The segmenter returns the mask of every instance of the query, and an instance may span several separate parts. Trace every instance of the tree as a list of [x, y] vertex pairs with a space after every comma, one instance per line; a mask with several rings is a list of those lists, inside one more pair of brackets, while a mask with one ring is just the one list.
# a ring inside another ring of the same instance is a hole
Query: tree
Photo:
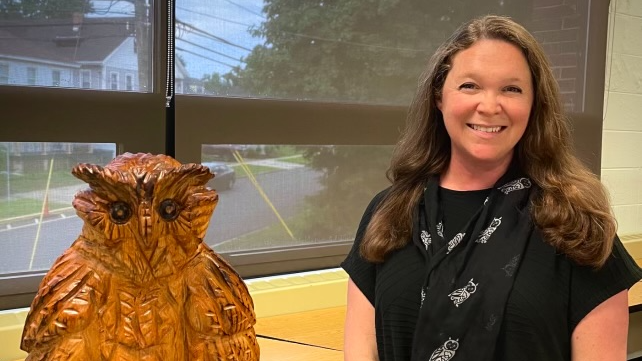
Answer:
[[[311, 1], [289, 0], [265, 0], [265, 21], [252, 31], [254, 35], [263, 37], [266, 43], [255, 47], [245, 60], [245, 67], [233, 70], [227, 78], [250, 94], [274, 97], [387, 104], [408, 104], [415, 90], [418, 78], [433, 51], [462, 23], [476, 16], [491, 13], [509, 14], [523, 22], [525, 17], [518, 14], [530, 15], [530, 1], [518, 0], [321, 0]], [[368, 201], [386, 185], [384, 173], [388, 166], [391, 150], [383, 147], [346, 147], [309, 147], [305, 154], [313, 168], [322, 171], [322, 189], [318, 194], [307, 199], [302, 228], [295, 233], [316, 240], [337, 237], [344, 239], [353, 236], [360, 216]]]
[[265, 44], [256, 46], [246, 60], [246, 66], [235, 74], [238, 83], [252, 94], [267, 94], [273, 97], [300, 98], [393, 104], [407, 104], [414, 93], [418, 77], [436, 47], [463, 22], [475, 16], [490, 13], [517, 13], [516, 7], [529, 9], [525, 1], [509, 0], [445, 1], [439, 0], [331, 0], [306, 1], [286, 0], [265, 0], [266, 19], [252, 34], [266, 38]]
[[320, 146], [320, 147], [304, 147], [304, 157], [310, 160], [311, 167], [322, 172], [320, 183], [323, 187], [319, 193], [308, 197], [302, 210], [304, 216], [293, 233], [298, 237], [307, 240], [344, 240], [353, 237], [362, 214], [369, 200], [378, 192], [384, 189], [388, 184], [384, 172], [388, 165], [392, 147], [378, 146]]
[[231, 74], [227, 73], [222, 75], [216, 72], [211, 74], [205, 75], [202, 80], [204, 85], [204, 88], [207, 94], [217, 95], [221, 96], [232, 95], [244, 95], [243, 90], [234, 84]]
[[0, 19], [8, 20], [13, 19], [72, 19], [73, 13], [78, 13], [85, 14], [93, 11], [91, 0], [0, 0]]

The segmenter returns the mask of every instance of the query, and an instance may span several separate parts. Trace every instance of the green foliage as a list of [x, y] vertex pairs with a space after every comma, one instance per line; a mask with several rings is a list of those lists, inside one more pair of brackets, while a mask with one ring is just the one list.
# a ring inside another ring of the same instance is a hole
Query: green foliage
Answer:
[[[435, 49], [462, 23], [476, 16], [491, 13], [509, 14], [514, 16], [520, 12], [530, 14], [531, 0], [478, 0], [474, 1], [412, 0], [333, 0], [302, 1], [298, 0], [265, 0], [264, 12], [266, 19], [260, 26], [252, 30], [254, 36], [265, 38], [265, 43], [258, 46], [244, 59], [246, 66], [237, 68], [225, 75], [214, 74], [206, 80], [206, 88], [215, 93], [228, 92], [257, 96], [386, 104], [408, 104], [415, 91], [417, 80]], [[308, 198], [302, 213], [303, 220], [294, 224], [296, 237], [311, 240], [345, 239], [353, 236], [365, 206], [374, 195], [388, 185], [384, 175], [389, 163], [391, 147], [352, 146], [348, 147], [301, 147], [313, 168], [322, 172], [322, 190], [316, 195]]]
[[296, 230], [295, 234], [302, 238], [314, 240], [348, 239], [353, 237], [362, 214], [366, 206], [374, 195], [389, 185], [385, 177], [385, 171], [388, 167], [392, 146], [329, 146], [327, 147], [306, 147], [304, 156], [309, 160], [312, 168], [324, 172], [320, 182], [323, 187], [316, 195], [311, 196], [306, 199], [306, 205], [303, 211], [305, 220], [301, 224], [301, 228]]
[[71, 19], [74, 13], [86, 14], [93, 12], [93, 7], [90, 0], [0, 0], [0, 19]]
[[369, 102], [381, 104], [408, 104], [413, 94], [418, 77], [436, 47], [462, 23], [475, 16], [490, 13], [516, 14], [518, 5], [530, 12], [529, 1], [507, 0], [446, 1], [436, 0], [324, 0], [319, 1], [265, 0], [264, 12], [267, 18], [259, 27], [252, 30], [253, 34], [265, 38], [265, 44], [256, 46], [245, 60], [245, 69], [236, 68], [229, 79], [236, 85], [253, 95], [290, 98], [358, 102]]

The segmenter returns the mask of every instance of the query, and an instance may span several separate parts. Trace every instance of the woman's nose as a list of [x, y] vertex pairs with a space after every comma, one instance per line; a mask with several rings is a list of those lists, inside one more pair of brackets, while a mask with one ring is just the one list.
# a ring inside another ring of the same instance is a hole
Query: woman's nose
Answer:
[[480, 113], [489, 114], [498, 114], [501, 110], [501, 105], [499, 100], [498, 95], [493, 92], [485, 92], [481, 94], [480, 101], [478, 105], [477, 109]]

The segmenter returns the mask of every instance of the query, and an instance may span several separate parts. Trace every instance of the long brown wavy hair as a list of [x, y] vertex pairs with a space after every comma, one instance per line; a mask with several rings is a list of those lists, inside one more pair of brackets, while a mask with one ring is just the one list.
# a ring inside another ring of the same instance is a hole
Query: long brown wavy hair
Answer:
[[544, 52], [535, 38], [523, 27], [507, 17], [489, 15], [475, 19], [463, 25], [437, 49], [420, 79], [417, 93], [410, 107], [405, 130], [395, 149], [387, 174], [392, 186], [374, 214], [365, 232], [360, 251], [364, 258], [373, 262], [383, 262], [389, 253], [406, 245], [411, 239], [412, 217], [427, 178], [446, 171], [450, 161], [451, 141], [445, 127], [442, 114], [437, 107], [446, 77], [451, 67], [453, 56], [481, 39], [501, 40], [513, 44], [523, 51], [531, 72], [535, 93], [529, 122], [523, 136], [515, 147], [514, 158], [526, 173], [541, 189], [531, 206], [531, 217], [547, 242], [578, 264], [601, 267], [611, 253], [617, 226], [611, 211], [608, 195], [598, 178], [575, 157], [568, 121], [563, 114], [558, 86]]

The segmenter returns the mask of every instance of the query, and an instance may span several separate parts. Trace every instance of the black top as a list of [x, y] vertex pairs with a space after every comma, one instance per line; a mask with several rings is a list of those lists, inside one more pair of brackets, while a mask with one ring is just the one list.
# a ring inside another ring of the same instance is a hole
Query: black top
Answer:
[[[529, 242], [507, 303], [506, 310], [498, 341], [495, 360], [519, 361], [526, 360], [567, 361], [571, 359], [571, 335], [576, 325], [594, 308], [607, 299], [625, 289], [629, 288], [642, 277], [642, 272], [625, 250], [620, 241], [616, 239], [613, 254], [602, 269], [595, 271], [591, 267], [578, 266], [545, 242]], [[342, 265], [352, 280], [374, 306], [377, 344], [380, 361], [405, 361], [410, 359], [413, 337], [420, 306], [420, 291], [425, 271], [425, 258], [412, 242], [389, 255], [384, 263], [374, 264], [363, 260], [359, 253], [359, 245], [373, 212], [385, 193], [381, 192], [375, 197], [367, 208], [358, 229], [353, 248]], [[467, 209], [477, 209], [485, 197], [480, 192], [461, 192], [442, 190], [440, 194], [445, 205], [460, 204], [455, 211], [444, 209], [444, 230], [461, 221], [460, 217], [469, 217]], [[453, 197], [468, 198], [468, 202], [451, 202]]]

